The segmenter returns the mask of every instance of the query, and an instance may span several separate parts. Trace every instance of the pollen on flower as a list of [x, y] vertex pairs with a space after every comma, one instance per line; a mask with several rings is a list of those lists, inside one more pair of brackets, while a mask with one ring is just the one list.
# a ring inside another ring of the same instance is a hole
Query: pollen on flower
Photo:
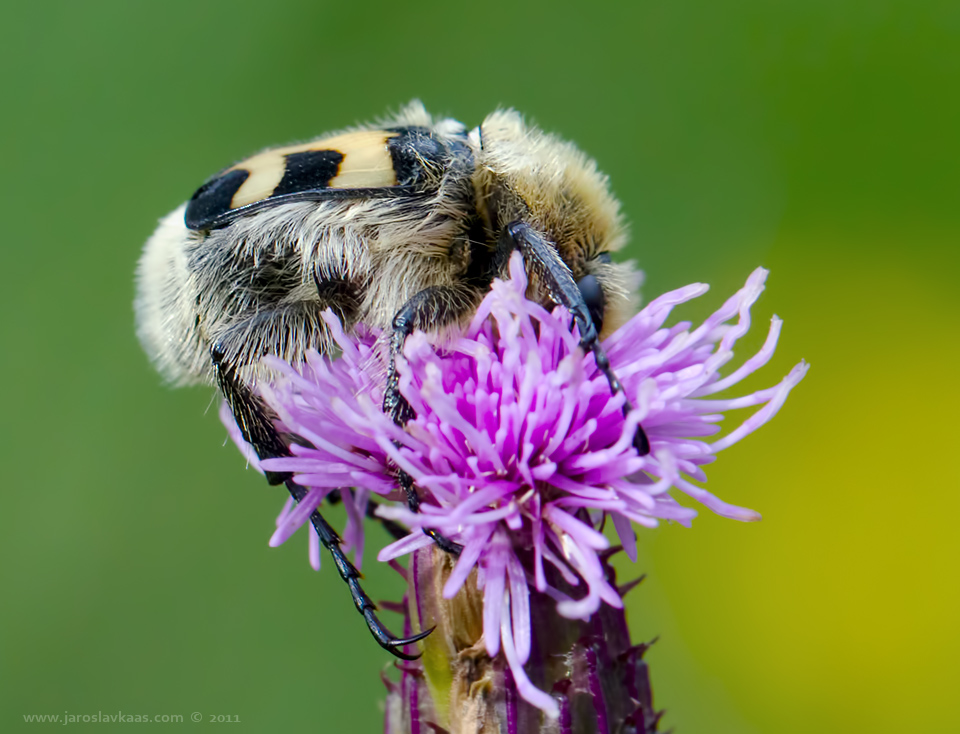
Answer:
[[[775, 386], [735, 398], [715, 398], [767, 363], [773, 354], [782, 324], [775, 316], [761, 351], [724, 376], [721, 371], [734, 357], [734, 345], [750, 328], [750, 308], [762, 292], [767, 272], [757, 268], [743, 287], [697, 328], [688, 323], [663, 326], [675, 306], [706, 293], [706, 285], [690, 285], [655, 299], [603, 343], [611, 363], [635, 409], [623, 417], [623, 394], [613, 394], [590, 354], [584, 355], [569, 314], [560, 306], [551, 312], [525, 298], [527, 280], [519, 253], [510, 262], [510, 280], [497, 280], [463, 333], [437, 347], [426, 333], [413, 333], [399, 363], [400, 389], [417, 415], [401, 430], [381, 410], [383, 368], [374, 331], [346, 335], [331, 312], [324, 315], [342, 352], [335, 360], [311, 352], [300, 369], [268, 357], [277, 380], [260, 391], [287, 430], [311, 444], [291, 446], [291, 456], [260, 461], [265, 470], [294, 473], [295, 481], [311, 489], [311, 508], [286, 507], [274, 539], [283, 543], [330, 491], [339, 488], [347, 499], [349, 526], [344, 540], [362, 549], [362, 521], [370, 493], [386, 497], [395, 491], [398, 466], [412, 476], [423, 498], [418, 514], [399, 504], [381, 504], [377, 514], [410, 527], [410, 534], [380, 550], [378, 560], [388, 562], [432, 543], [421, 529], [432, 528], [464, 547], [442, 590], [447, 599], [456, 596], [473, 572], [483, 596], [483, 638], [487, 654], [506, 656], [519, 695], [554, 718], [560, 714], [555, 696], [536, 687], [523, 669], [531, 654], [530, 588], [553, 599], [560, 616], [587, 620], [603, 603], [621, 608], [621, 594], [608, 580], [601, 557], [611, 544], [598, 528], [609, 518], [628, 554], [636, 561], [635, 525], [653, 527], [662, 519], [689, 525], [697, 510], [679, 504], [669, 490], [678, 490], [721, 516], [743, 521], [760, 520], [756, 511], [728, 504], [694, 483], [706, 480], [704, 469], [716, 456], [770, 420], [808, 369], [801, 361]], [[738, 427], [717, 438], [725, 411], [756, 408]], [[648, 456], [638, 456], [632, 439], [641, 424], [652, 445]]]

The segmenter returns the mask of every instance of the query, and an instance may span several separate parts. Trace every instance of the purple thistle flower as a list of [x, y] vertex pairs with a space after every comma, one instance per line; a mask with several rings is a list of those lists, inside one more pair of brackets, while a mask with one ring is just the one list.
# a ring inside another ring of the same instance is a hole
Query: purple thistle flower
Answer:
[[[801, 361], [778, 385], [738, 398], [713, 398], [770, 361], [782, 324], [775, 316], [761, 351], [725, 377], [719, 372], [733, 357], [734, 343], [750, 329], [750, 308], [762, 291], [767, 272], [758, 268], [739, 291], [696, 329], [686, 322], [663, 327], [674, 306], [706, 293], [706, 285], [690, 285], [655, 299], [603, 343], [610, 361], [636, 409], [622, 416], [623, 394], [612, 395], [591, 354], [584, 355], [568, 312], [558, 307], [552, 313], [525, 298], [527, 280], [519, 253], [510, 262], [510, 280], [497, 280], [462, 334], [439, 343], [424, 333], [413, 333], [398, 364], [401, 391], [417, 415], [401, 430], [380, 410], [384, 370], [378, 334], [364, 330], [347, 336], [331, 312], [323, 315], [343, 353], [333, 361], [313, 352], [298, 370], [274, 357], [265, 360], [278, 379], [259, 389], [286, 429], [313, 444], [291, 446], [292, 457], [263, 460], [263, 469], [290, 473], [311, 491], [299, 507], [285, 506], [271, 544], [284, 542], [331, 490], [342, 490], [348, 510], [346, 540], [358, 555], [363, 545], [362, 517], [371, 492], [395, 500], [397, 466], [411, 475], [423, 496], [420, 514], [399, 505], [380, 505], [379, 516], [407, 524], [411, 534], [379, 551], [378, 560], [386, 562], [430, 545], [421, 528], [433, 528], [464, 547], [442, 589], [444, 598], [455, 598], [473, 571], [483, 598], [483, 642], [491, 658], [503, 651], [519, 696], [553, 717], [561, 714], [556, 698], [532, 684], [523, 667], [531, 655], [531, 589], [552, 599], [560, 616], [587, 621], [602, 604], [621, 609], [621, 595], [611, 582], [601, 554], [611, 545], [599, 529], [609, 516], [630, 559], [636, 560], [634, 524], [652, 527], [665, 518], [688, 526], [697, 511], [680, 505], [667, 491], [675, 488], [722, 516], [743, 521], [760, 520], [757, 512], [725, 503], [695, 483], [707, 480], [703, 469], [716, 455], [772, 419], [808, 367]], [[725, 410], [762, 406], [736, 428], [714, 441]], [[633, 447], [633, 436], [640, 423], [650, 439], [651, 453], [641, 458]], [[318, 566], [320, 551], [313, 540], [310, 559]]]

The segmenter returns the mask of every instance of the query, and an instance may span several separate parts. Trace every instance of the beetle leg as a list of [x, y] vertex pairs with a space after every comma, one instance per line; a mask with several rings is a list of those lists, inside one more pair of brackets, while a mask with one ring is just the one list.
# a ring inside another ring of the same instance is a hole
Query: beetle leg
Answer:
[[[228, 404], [246, 441], [253, 447], [260, 459], [289, 456], [288, 446], [270, 418], [263, 403], [236, 375], [233, 367], [226, 362], [222, 351], [215, 346], [211, 354], [218, 385]], [[310, 520], [322, 544], [331, 554], [341, 578], [347, 583], [357, 610], [364, 618], [371, 633], [381, 647], [401, 659], [414, 660], [420, 656], [406, 653], [402, 648], [423, 639], [432, 632], [432, 628], [406, 638], [398, 638], [388, 631], [375, 614], [377, 607], [360, 586], [361, 574], [342, 551], [340, 537], [317, 509], [310, 516]], [[266, 472], [268, 480], [272, 485], [283, 484], [298, 504], [306, 495], [308, 490], [294, 481], [290, 473]]]
[[[504, 227], [498, 246], [498, 256], [503, 268], [512, 250], [520, 250], [528, 267], [532, 268], [546, 288], [551, 299], [559, 305], [563, 305], [571, 314], [579, 329], [582, 349], [593, 353], [597, 367], [606, 376], [613, 394], [623, 392], [622, 386], [612, 369], [606, 354], [600, 342], [599, 334], [583, 294], [575, 281], [569, 269], [554, 246], [529, 225], [521, 221], [515, 221]], [[650, 452], [649, 440], [642, 426], [638, 425], [634, 438], [634, 446], [642, 457]], [[633, 409], [630, 401], [626, 399], [623, 406], [624, 416]]]
[[[395, 359], [401, 354], [407, 338], [417, 329], [435, 329], [454, 323], [476, 303], [478, 295], [472, 288], [446, 286], [431, 286], [417, 293], [400, 309], [393, 320], [390, 344], [390, 360], [382, 410], [401, 428], [416, 415], [400, 391]], [[419, 512], [420, 499], [411, 476], [401, 469], [399, 473], [399, 483], [406, 496], [409, 509], [413, 512]], [[462, 550], [461, 545], [447, 538], [432, 528], [423, 528], [423, 532], [427, 535], [445, 552], [458, 556]]]

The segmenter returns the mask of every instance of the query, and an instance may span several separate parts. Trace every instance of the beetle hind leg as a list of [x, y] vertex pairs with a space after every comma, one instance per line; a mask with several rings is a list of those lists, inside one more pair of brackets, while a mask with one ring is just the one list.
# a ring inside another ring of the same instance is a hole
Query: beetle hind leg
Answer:
[[[217, 382], [235, 418], [244, 438], [254, 449], [260, 459], [290, 456], [287, 444], [276, 429], [263, 403], [236, 375], [233, 367], [225, 361], [223, 351], [215, 347], [211, 354]], [[409, 637], [399, 638], [393, 635], [376, 616], [377, 607], [360, 585], [361, 574], [342, 551], [340, 537], [317, 509], [310, 516], [310, 521], [322, 544], [330, 553], [341, 577], [348, 586], [357, 611], [363, 616], [371, 633], [381, 647], [402, 660], [415, 660], [420, 656], [404, 652], [403, 648], [424, 638], [432, 632], [432, 628]], [[290, 473], [267, 472], [268, 481], [274, 485], [283, 484], [297, 503], [303, 500], [309, 490], [294, 482]]]

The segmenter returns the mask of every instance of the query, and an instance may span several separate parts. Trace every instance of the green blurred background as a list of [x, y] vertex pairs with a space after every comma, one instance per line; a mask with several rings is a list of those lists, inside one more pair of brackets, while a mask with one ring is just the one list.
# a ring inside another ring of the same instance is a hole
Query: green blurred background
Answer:
[[[609, 174], [634, 228], [630, 254], [647, 271], [646, 297], [696, 280], [712, 283], [712, 293], [680, 314], [696, 319], [717, 305], [761, 263], [773, 271], [747, 346], [758, 346], [772, 312], [786, 319], [778, 355], [749, 388], [773, 383], [802, 357], [813, 367], [773, 424], [727, 452], [709, 472], [715, 494], [763, 512], [761, 524], [742, 525], [703, 513], [689, 530], [675, 525], [642, 532], [640, 567], [650, 578], [628, 600], [636, 639], [661, 638], [649, 655], [656, 701], [677, 732], [956, 732], [960, 602], [957, 457], [960, 195], [960, 3], [871, 0], [636, 2], [631, 7], [568, 3], [226, 2], [92, 2], [7, 3], [2, 30], [3, 262], [2, 351], [4, 488], [0, 513], [0, 731], [24, 729], [22, 714], [180, 713], [190, 729], [190, 713], [237, 715], [247, 731], [375, 732], [381, 729], [379, 673], [389, 660], [371, 640], [327, 558], [319, 575], [307, 567], [305, 535], [274, 551], [266, 546], [283, 493], [266, 487], [225, 442], [207, 390], [164, 390], [139, 349], [132, 326], [132, 269], [154, 223], [218, 168], [268, 144], [297, 140], [375, 116], [420, 96], [430, 109], [475, 125], [497, 105], [509, 105], [582, 146]], [[398, 598], [400, 581], [367, 557], [368, 589], [378, 598]]]

